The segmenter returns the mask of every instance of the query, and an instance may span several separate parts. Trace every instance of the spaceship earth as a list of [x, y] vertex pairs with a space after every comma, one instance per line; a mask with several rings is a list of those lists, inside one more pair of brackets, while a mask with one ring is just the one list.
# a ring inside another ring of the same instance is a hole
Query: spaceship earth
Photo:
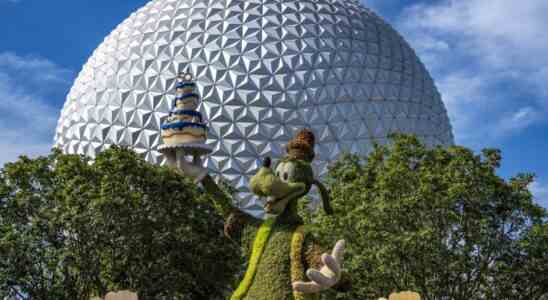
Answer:
[[300, 129], [305, 127], [313, 130], [317, 137], [315, 169], [319, 176], [326, 174], [327, 166], [343, 152], [367, 154], [375, 143], [386, 144], [388, 134], [395, 132], [416, 134], [427, 145], [449, 145], [453, 143], [452, 129], [444, 105], [431, 77], [410, 46], [391, 26], [355, 0], [154, 0], [135, 12], [115, 29], [94, 52], [80, 73], [68, 95], [59, 120], [55, 136], [55, 145], [67, 153], [78, 153], [93, 156], [114, 144], [129, 146], [153, 163], [164, 164], [164, 158], [157, 150], [162, 143], [159, 128], [169, 112], [175, 93], [176, 75], [184, 70], [192, 73], [203, 101], [199, 109], [208, 120], [209, 134], [207, 143], [215, 150], [203, 160], [205, 165], [239, 190], [238, 205], [254, 214], [260, 214], [262, 203], [246, 190], [247, 183], [266, 155], [275, 158], [283, 157], [285, 143]]

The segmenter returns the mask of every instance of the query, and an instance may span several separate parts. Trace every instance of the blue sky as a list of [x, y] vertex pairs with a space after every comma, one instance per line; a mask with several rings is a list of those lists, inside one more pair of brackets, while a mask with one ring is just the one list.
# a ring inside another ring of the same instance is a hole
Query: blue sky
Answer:
[[[504, 178], [520, 172], [537, 173], [538, 179], [531, 187], [538, 201], [548, 207], [548, 59], [548, 42], [545, 31], [548, 26], [548, 0], [432, 0], [428, 1], [406, 0], [361, 0], [364, 4], [386, 18], [412, 45], [433, 76], [446, 104], [453, 125], [456, 142], [478, 151], [485, 147], [502, 148], [504, 160], [500, 173]], [[91, 53], [111, 31], [133, 11], [145, 4], [146, 0], [58, 0], [54, 1], [34, 0], [0, 0], [0, 141], [0, 164], [16, 159], [19, 154], [36, 155], [46, 153], [51, 146], [58, 115], [72, 82]]]

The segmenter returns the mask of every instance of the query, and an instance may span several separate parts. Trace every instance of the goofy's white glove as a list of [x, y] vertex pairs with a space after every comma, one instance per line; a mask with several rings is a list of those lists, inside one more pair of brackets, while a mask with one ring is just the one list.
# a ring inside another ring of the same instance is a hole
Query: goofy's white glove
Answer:
[[191, 161], [187, 160], [187, 155], [184, 149], [174, 149], [176, 150], [164, 153], [165, 158], [166, 157], [168, 165], [177, 169], [185, 175], [193, 179], [196, 183], [201, 182], [208, 173], [208, 170], [202, 166], [202, 163], [200, 157], [195, 155]]
[[111, 292], [106, 295], [105, 300], [138, 300], [138, 295], [135, 293], [128, 291], [121, 291], [121, 292], [114, 293], [116, 292]]
[[341, 278], [341, 269], [345, 245], [345, 240], [339, 240], [333, 248], [331, 255], [324, 253], [321, 257], [324, 266], [319, 270], [313, 269], [308, 269], [306, 273], [307, 277], [312, 281], [307, 282], [297, 281], [292, 283], [293, 289], [298, 292], [306, 294], [317, 293], [331, 288], [339, 282]]

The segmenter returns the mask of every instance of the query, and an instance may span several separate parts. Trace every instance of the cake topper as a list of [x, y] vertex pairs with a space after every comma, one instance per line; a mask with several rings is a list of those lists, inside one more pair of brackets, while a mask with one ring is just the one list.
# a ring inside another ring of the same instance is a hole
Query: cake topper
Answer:
[[164, 144], [157, 149], [163, 153], [167, 161], [168, 165], [180, 167], [181, 165], [187, 163], [186, 157], [191, 156], [194, 163], [201, 163], [201, 156], [210, 153], [213, 149], [206, 144], [208, 128], [201, 113], [197, 110], [201, 99], [200, 95], [195, 92], [196, 85], [192, 74], [187, 72], [182, 72], [177, 75], [176, 94], [170, 113], [161, 126], [161, 134]]
[[189, 82], [193, 81], [193, 77], [191, 73], [180, 73], [178, 79], [183, 82]]

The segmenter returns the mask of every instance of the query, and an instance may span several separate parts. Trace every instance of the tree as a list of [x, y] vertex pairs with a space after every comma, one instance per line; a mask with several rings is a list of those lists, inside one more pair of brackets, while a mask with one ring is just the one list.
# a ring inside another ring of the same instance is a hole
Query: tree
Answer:
[[[539, 299], [548, 295], [548, 230], [546, 211], [534, 203], [528, 186], [533, 180], [532, 174], [520, 174], [507, 181], [497, 176], [496, 171], [502, 161], [499, 150], [487, 149], [480, 155], [475, 155], [471, 150], [457, 146], [446, 148], [427, 148], [414, 137], [395, 134], [390, 145], [376, 147], [366, 159], [348, 154], [330, 167], [329, 179], [335, 217], [321, 215], [312, 219], [318, 226], [317, 233], [327, 244], [343, 236], [347, 241], [346, 269], [352, 275], [353, 292], [343, 295], [338, 295], [339, 299], [376, 299], [394, 291], [413, 290], [421, 293], [424, 299]], [[325, 299], [334, 299], [334, 294]]]
[[0, 172], [0, 298], [17, 297], [36, 299], [88, 299], [93, 295], [103, 295], [110, 290], [130, 289], [139, 291], [140, 299], [159, 299], [164, 296], [170, 299], [213, 299], [222, 297], [234, 274], [238, 253], [235, 247], [222, 236], [223, 219], [215, 214], [207, 195], [186, 178], [167, 168], [150, 165], [130, 150], [114, 147], [99, 155], [93, 162], [81, 156], [65, 155], [55, 150], [50, 156], [36, 159], [21, 158], [18, 162], [8, 164]]

